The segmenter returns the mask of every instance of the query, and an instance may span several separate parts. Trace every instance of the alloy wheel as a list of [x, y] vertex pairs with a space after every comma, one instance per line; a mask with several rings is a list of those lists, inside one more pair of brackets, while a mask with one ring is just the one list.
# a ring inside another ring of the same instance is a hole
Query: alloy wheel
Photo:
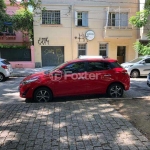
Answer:
[[0, 81], [1, 83], [4, 79], [4, 77], [1, 73], [0, 75]]
[[121, 85], [117, 84], [113, 84], [115, 85], [111, 85], [108, 91], [109, 96], [113, 98], [117, 98], [122, 97], [123, 93], [123, 89]]
[[34, 95], [34, 99], [35, 101], [40, 103], [43, 102], [49, 102], [52, 98], [51, 92], [46, 88], [41, 88], [37, 90]]
[[134, 78], [138, 78], [139, 76], [139, 72], [135, 70], [131, 72], [131, 77]]

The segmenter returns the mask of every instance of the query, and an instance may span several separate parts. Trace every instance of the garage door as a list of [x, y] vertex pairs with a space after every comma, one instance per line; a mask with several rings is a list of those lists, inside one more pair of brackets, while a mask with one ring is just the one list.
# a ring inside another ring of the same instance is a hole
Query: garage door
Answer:
[[64, 62], [64, 46], [42, 46], [41, 48], [42, 60], [42, 64], [43, 68], [45, 66], [56, 66]]

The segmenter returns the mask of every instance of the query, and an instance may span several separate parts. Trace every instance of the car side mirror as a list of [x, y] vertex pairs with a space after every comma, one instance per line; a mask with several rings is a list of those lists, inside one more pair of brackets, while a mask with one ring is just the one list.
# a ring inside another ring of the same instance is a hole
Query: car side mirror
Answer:
[[144, 59], [143, 61], [140, 62], [140, 64], [145, 64], [146, 63]]

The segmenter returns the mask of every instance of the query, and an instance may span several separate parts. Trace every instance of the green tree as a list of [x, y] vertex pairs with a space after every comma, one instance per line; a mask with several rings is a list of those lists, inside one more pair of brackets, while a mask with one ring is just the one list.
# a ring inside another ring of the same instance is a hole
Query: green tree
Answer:
[[[29, 36], [32, 41], [33, 46], [34, 44], [34, 40], [33, 23], [33, 16], [39, 14], [41, 14], [41, 0], [21, 0], [19, 4], [23, 9], [19, 10], [13, 17], [12, 15], [13, 25], [14, 30], [19, 31], [19, 30], [28, 32]], [[17, 0], [9, 0], [12, 6], [13, 5], [18, 5], [18, 4]], [[32, 12], [28, 10], [30, 9], [28, 8], [32, 8]]]
[[26, 9], [21, 9], [17, 11], [16, 14], [15, 13], [12, 17], [13, 29], [17, 31], [22, 31], [23, 33], [26, 32], [28, 33], [30, 40], [31, 38], [32, 44], [34, 44], [34, 40], [33, 29], [33, 13], [31, 12], [27, 9], [25, 10]]
[[[143, 27], [145, 28], [147, 32], [147, 36], [148, 40], [150, 40], [150, 27], [149, 29], [150, 23], [150, 18], [149, 20], [150, 14], [150, 0], [147, 0], [145, 3], [145, 5], [144, 10], [137, 12], [136, 15], [131, 17], [129, 21], [133, 26], [139, 28]], [[145, 45], [142, 44], [138, 41], [134, 43], [134, 49], [138, 51], [140, 54], [145, 55], [150, 55], [150, 42], [147, 43], [149, 44]]]
[[0, 31], [3, 31], [4, 29], [4, 22], [8, 22], [12, 19], [11, 18], [10, 16], [6, 14], [6, 6], [4, 2], [4, 0], [0, 0]]
[[[41, 9], [41, 0], [21, 0], [19, 5], [21, 5], [25, 10], [29, 10], [27, 9], [31, 6], [33, 9], [33, 11], [35, 11], [39, 9]], [[17, 6], [18, 4], [17, 0], [9, 0], [11, 4], [12, 5], [16, 4]]]

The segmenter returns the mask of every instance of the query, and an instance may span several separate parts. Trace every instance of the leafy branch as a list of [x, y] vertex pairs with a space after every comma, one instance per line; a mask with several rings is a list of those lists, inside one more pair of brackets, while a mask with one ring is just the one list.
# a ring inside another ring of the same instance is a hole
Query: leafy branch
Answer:
[[[139, 28], [144, 27], [144, 30], [148, 31], [147, 32], [147, 34], [146, 35], [148, 40], [150, 40], [150, 29], [148, 27], [150, 26], [150, 22], [149, 18], [150, 14], [150, 0], [147, 0], [145, 3], [145, 7], [143, 11], [141, 11], [137, 12], [135, 16], [132, 16], [129, 20], [130, 23], [135, 27]], [[150, 53], [150, 43], [149, 41], [147, 45], [144, 45], [139, 42], [135, 42], [134, 45], [134, 49], [140, 53], [140, 54], [145, 55], [149, 55]]]

